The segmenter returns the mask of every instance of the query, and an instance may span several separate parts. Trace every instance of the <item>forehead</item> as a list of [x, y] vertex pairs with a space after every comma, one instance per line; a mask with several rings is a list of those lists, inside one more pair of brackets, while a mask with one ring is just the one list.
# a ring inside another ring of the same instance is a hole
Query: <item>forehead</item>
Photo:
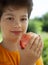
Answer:
[[4, 9], [4, 13], [13, 13], [16, 14], [14, 13], [19, 14], [28, 14], [28, 11], [26, 7], [15, 7], [9, 6]]

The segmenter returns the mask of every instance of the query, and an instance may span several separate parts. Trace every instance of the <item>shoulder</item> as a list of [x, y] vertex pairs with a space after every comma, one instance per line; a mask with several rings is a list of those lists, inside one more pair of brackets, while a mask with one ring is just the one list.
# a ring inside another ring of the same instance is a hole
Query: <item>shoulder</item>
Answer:
[[0, 56], [4, 53], [4, 49], [1, 43], [0, 44]]
[[3, 52], [3, 48], [1, 44], [0, 42], [0, 57]]
[[2, 50], [2, 43], [0, 43], [0, 50]]
[[1, 42], [0, 45], [0, 52], [2, 48]]
[[2, 61], [3, 57], [3, 50], [0, 42], [0, 61]]

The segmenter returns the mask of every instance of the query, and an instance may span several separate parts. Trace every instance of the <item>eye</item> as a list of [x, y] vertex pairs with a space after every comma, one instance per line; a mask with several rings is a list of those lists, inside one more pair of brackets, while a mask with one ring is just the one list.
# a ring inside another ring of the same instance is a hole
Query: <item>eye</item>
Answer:
[[12, 18], [10, 17], [7, 19], [12, 20]]
[[21, 18], [21, 22], [27, 21], [27, 18]]
[[12, 17], [7, 17], [6, 19], [10, 21], [13, 21], [15, 19]]

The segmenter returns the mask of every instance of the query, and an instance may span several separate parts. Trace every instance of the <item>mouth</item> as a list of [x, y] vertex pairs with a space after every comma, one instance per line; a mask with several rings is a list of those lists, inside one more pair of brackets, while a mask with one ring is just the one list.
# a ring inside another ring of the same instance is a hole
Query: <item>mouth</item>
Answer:
[[18, 35], [23, 32], [21, 31], [11, 31], [13, 34]]

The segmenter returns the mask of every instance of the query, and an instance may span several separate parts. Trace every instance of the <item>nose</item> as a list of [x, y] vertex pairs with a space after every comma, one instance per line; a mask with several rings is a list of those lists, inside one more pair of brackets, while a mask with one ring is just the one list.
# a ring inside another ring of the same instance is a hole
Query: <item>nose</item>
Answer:
[[19, 20], [15, 20], [14, 25], [14, 27], [19, 28], [21, 27], [21, 24]]

